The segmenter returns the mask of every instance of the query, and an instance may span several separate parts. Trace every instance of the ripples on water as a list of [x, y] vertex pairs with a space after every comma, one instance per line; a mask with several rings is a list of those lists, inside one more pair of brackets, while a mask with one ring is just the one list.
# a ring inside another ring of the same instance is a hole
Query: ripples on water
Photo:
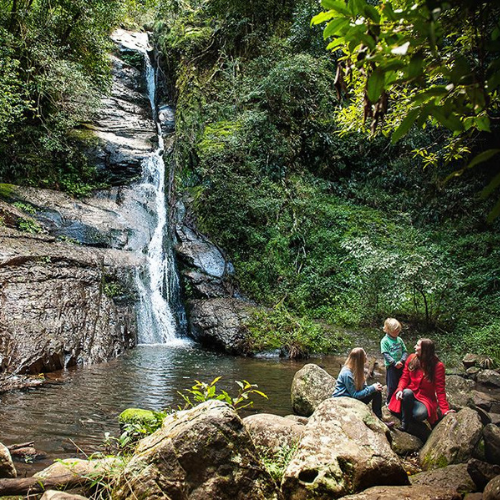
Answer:
[[211, 382], [216, 376], [222, 376], [216, 387], [227, 390], [232, 396], [237, 393], [236, 380], [247, 380], [258, 385], [260, 389], [269, 396], [268, 401], [257, 395], [251, 398], [255, 403], [250, 412], [266, 412], [282, 415], [291, 414], [290, 391], [293, 375], [307, 362], [314, 362], [321, 365], [334, 376], [338, 373], [342, 359], [330, 357], [305, 361], [293, 361], [276, 358], [243, 358], [224, 355], [203, 350], [193, 344], [183, 343], [172, 346], [158, 345], [144, 345], [128, 352], [123, 356], [107, 363], [48, 374], [52, 382], [35, 389], [6, 393], [0, 396], [0, 441], [7, 445], [29, 441], [35, 441], [35, 447], [53, 457], [71, 456], [78, 448], [89, 454], [102, 448], [105, 431], [117, 436], [119, 432], [117, 417], [125, 408], [136, 407], [153, 410], [173, 408], [182, 403], [182, 399], [176, 392], [191, 388], [195, 381]]

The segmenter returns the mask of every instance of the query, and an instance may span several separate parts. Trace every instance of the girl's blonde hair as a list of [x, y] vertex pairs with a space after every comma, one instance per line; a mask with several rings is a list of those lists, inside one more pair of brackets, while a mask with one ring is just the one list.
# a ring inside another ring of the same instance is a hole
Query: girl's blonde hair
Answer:
[[363, 348], [354, 348], [350, 352], [346, 361], [344, 365], [350, 369], [353, 374], [355, 386], [357, 391], [361, 390], [364, 386], [365, 380], [364, 366], [367, 358], [366, 354]]
[[387, 318], [384, 323], [384, 332], [389, 333], [397, 333], [401, 332], [402, 327], [399, 321], [394, 318]]

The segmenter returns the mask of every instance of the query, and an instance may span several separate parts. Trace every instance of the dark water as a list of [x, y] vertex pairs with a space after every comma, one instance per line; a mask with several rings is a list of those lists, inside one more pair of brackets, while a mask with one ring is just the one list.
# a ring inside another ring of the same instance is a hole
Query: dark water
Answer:
[[[336, 376], [344, 359], [331, 356], [301, 361], [293, 361], [276, 358], [241, 358], [208, 352], [190, 344], [176, 347], [159, 345], [141, 346], [119, 358], [107, 363], [50, 374], [52, 382], [35, 389], [0, 394], [0, 441], [6, 445], [34, 440], [35, 448], [48, 454], [48, 459], [76, 456], [78, 449], [88, 454], [102, 449], [105, 431], [117, 437], [119, 433], [117, 417], [125, 408], [134, 407], [155, 410], [177, 407], [183, 400], [176, 392], [191, 388], [195, 380], [210, 382], [217, 376], [222, 376], [216, 387], [229, 391], [229, 395], [237, 395], [236, 380], [246, 380], [257, 385], [268, 396], [268, 400], [256, 395], [252, 399], [255, 405], [249, 412], [266, 412], [282, 415], [291, 413], [290, 392], [293, 376], [305, 363], [314, 362]], [[47, 463], [40, 463], [38, 468], [43, 468]]]

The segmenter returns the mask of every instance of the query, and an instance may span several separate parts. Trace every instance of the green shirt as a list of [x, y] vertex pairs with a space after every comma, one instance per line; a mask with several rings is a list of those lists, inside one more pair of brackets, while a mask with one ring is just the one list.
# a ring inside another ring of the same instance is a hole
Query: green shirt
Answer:
[[407, 357], [407, 351], [405, 345], [403, 341], [399, 336], [394, 338], [386, 334], [381, 341], [381, 351], [384, 356], [384, 362], [386, 367], [395, 364], [400, 361], [405, 361]]

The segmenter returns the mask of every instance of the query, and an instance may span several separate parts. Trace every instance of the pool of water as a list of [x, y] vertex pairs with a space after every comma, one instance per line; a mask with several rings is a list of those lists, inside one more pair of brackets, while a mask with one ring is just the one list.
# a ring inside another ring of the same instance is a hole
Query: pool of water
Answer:
[[[224, 355], [204, 350], [193, 344], [184, 344], [176, 346], [155, 345], [141, 346], [110, 362], [97, 365], [66, 370], [49, 374], [50, 382], [39, 387], [22, 391], [16, 391], [0, 395], [0, 441], [6, 445], [23, 442], [34, 441], [35, 448], [47, 454], [47, 460], [77, 455], [77, 452], [88, 454], [101, 450], [106, 432], [119, 436], [118, 416], [125, 408], [136, 407], [153, 410], [173, 409], [184, 402], [177, 392], [183, 392], [193, 386], [196, 380], [210, 382], [217, 376], [223, 377], [216, 386], [235, 396], [237, 392], [236, 380], [246, 380], [257, 385], [269, 398], [265, 399], [257, 395], [251, 398], [255, 405], [245, 413], [262, 412], [286, 415], [291, 413], [290, 390], [294, 375], [305, 363], [314, 362], [336, 377], [345, 358], [330, 356], [298, 361], [285, 360], [277, 357], [261, 358], [244, 358]], [[43, 468], [46, 461], [42, 461], [37, 468]]]

